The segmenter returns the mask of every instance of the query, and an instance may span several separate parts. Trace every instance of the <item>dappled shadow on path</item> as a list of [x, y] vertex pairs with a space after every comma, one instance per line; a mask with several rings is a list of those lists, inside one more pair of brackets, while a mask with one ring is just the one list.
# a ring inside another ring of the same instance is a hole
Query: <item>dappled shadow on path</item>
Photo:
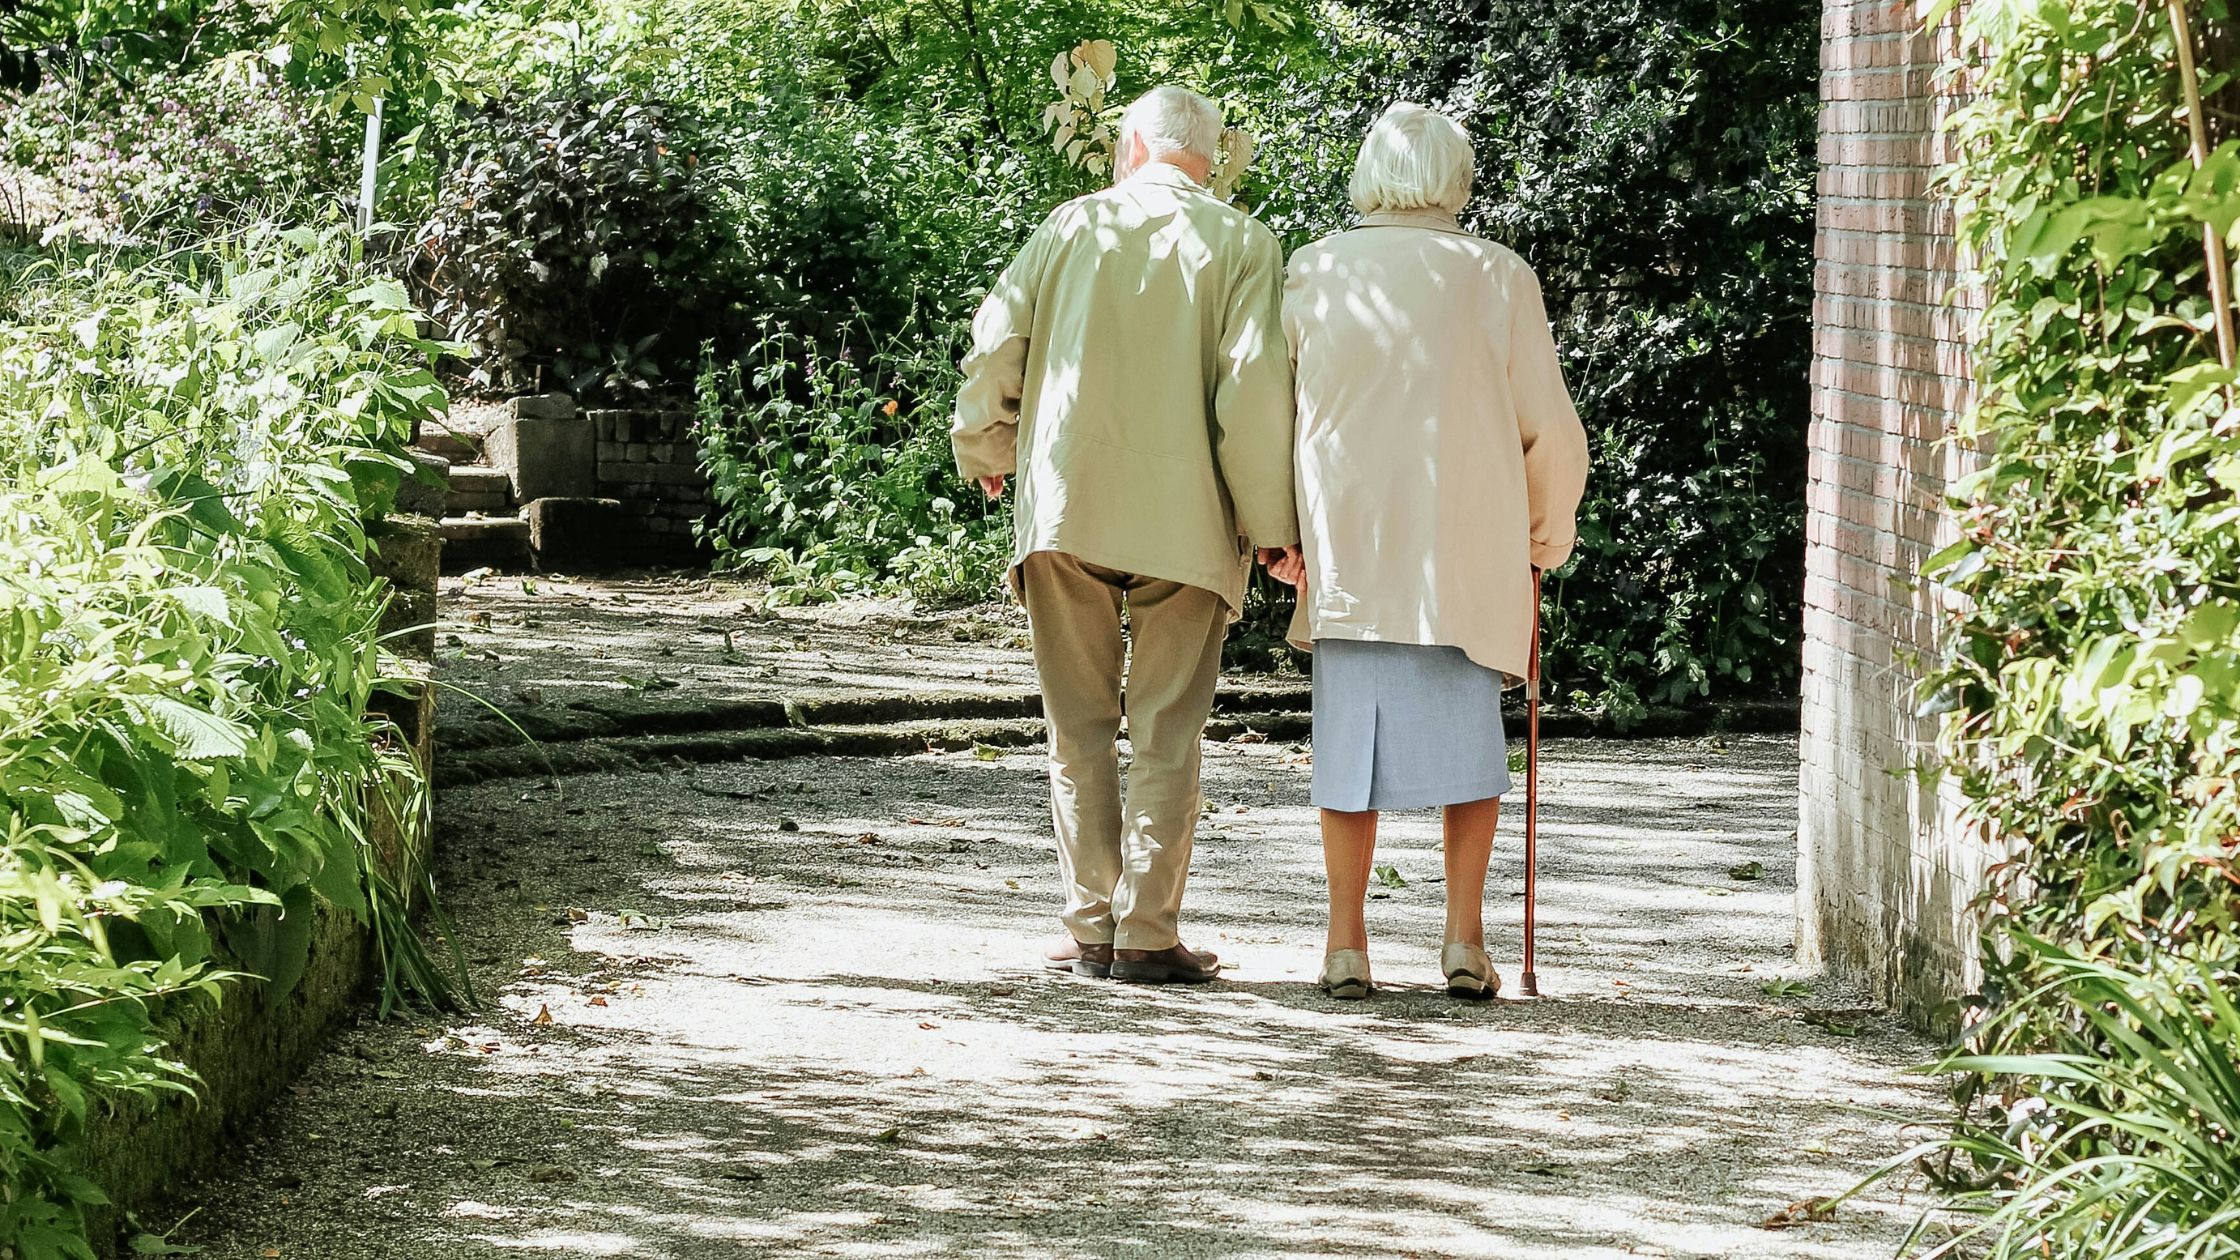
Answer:
[[[1897, 1072], [1925, 1052], [1888, 1022], [1848, 1011], [1812, 1025], [1760, 986], [1787, 971], [1793, 766], [1787, 743], [1551, 746], [1544, 831], [1543, 1000], [1462, 1005], [1435, 989], [1440, 893], [1432, 818], [1392, 818], [1381, 855], [1401, 880], [1371, 905], [1379, 997], [1351, 1005], [1318, 994], [1320, 870], [1301, 757], [1278, 745], [1216, 748], [1185, 930], [1232, 961], [1228, 979], [1200, 990], [1142, 989], [1043, 973], [1032, 960], [1054, 929], [1055, 879], [1036, 759], [1026, 756], [724, 766], [470, 789], [445, 803], [450, 894], [497, 1005], [474, 1024], [355, 1029], [239, 1168], [190, 1196], [209, 1210], [189, 1231], [216, 1254], [335, 1257], [848, 1255], [853, 1256], [1884, 1256], [1911, 1213], [1888, 1196], [1847, 1204], [1834, 1221], [1778, 1234], [1754, 1225], [1795, 1198], [1839, 1192], [1900, 1141], [1881, 1111], [1914, 1109], [1920, 1096]], [[1515, 955], [1515, 852], [1505, 840], [1493, 883], [1496, 958]]]

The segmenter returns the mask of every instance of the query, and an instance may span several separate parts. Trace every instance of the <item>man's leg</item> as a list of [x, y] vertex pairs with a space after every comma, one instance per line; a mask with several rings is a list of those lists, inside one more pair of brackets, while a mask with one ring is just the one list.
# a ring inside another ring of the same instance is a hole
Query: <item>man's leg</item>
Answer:
[[1021, 576], [1048, 728], [1052, 814], [1067, 904], [1062, 919], [1074, 940], [1086, 945], [1108, 945], [1114, 940], [1113, 897], [1123, 866], [1117, 738], [1121, 719], [1121, 587], [1067, 554], [1040, 551], [1024, 559]]
[[1226, 605], [1211, 591], [1166, 581], [1148, 581], [1130, 588], [1128, 602], [1131, 645], [1126, 701], [1132, 756], [1125, 810], [1125, 869], [1113, 902], [1117, 950], [1166, 951], [1179, 945], [1178, 920], [1200, 808], [1201, 736], [1211, 708], [1227, 626]]

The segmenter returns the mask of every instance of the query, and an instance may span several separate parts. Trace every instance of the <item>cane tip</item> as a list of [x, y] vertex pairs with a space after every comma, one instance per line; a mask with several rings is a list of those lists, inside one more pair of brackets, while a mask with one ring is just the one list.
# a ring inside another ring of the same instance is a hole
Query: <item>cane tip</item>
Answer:
[[1535, 972], [1523, 972], [1520, 978], [1520, 994], [1527, 997], [1536, 997], [1540, 996]]

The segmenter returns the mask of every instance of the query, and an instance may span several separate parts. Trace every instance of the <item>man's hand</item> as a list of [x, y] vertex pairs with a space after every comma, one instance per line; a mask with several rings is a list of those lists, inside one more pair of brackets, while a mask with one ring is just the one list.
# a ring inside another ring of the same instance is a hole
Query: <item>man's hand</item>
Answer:
[[1303, 554], [1300, 545], [1295, 544], [1280, 548], [1258, 548], [1258, 561], [1267, 569], [1270, 577], [1279, 582], [1296, 587], [1303, 583], [1304, 573]]
[[991, 500], [1001, 499], [1004, 491], [1006, 479], [1003, 475], [978, 477], [977, 481], [987, 498]]

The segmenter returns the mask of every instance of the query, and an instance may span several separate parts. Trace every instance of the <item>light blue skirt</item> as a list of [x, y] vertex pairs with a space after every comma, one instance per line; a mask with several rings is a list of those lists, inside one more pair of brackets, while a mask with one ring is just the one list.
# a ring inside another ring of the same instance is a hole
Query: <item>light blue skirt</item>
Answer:
[[1499, 797], [1511, 788], [1501, 717], [1501, 674], [1472, 662], [1460, 648], [1334, 639], [1317, 639], [1313, 657], [1313, 802], [1317, 807], [1350, 812], [1442, 806]]

